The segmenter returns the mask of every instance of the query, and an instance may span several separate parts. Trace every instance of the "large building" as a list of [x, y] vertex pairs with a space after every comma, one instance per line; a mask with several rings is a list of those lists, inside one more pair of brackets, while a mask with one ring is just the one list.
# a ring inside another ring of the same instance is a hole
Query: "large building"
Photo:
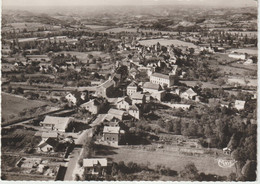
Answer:
[[161, 86], [165, 86], [169, 87], [173, 85], [174, 85], [174, 75], [167, 75], [159, 73], [153, 73], [150, 77], [150, 82], [156, 84], [160, 84]]

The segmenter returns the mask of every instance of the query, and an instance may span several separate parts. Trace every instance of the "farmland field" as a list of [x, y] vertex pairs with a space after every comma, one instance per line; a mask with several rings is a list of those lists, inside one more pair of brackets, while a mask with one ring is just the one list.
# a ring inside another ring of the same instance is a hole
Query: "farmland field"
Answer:
[[116, 153], [108, 156], [111, 158], [116, 162], [123, 161], [127, 163], [131, 161], [133, 162], [147, 164], [147, 162], [150, 162], [150, 167], [154, 169], [156, 165], [160, 164], [170, 168], [178, 172], [182, 170], [187, 163], [192, 162], [193, 162], [200, 172], [204, 172], [206, 174], [214, 174], [222, 176], [228, 176], [230, 173], [235, 172], [235, 168], [228, 168], [224, 169], [218, 166], [217, 159], [212, 157], [200, 156], [202, 157], [194, 156], [188, 156], [180, 154], [178, 152], [174, 152], [152, 151], [146, 151], [138, 149], [130, 149], [121, 148], [114, 150]]
[[[105, 30], [104, 32], [108, 33], [111, 32], [115, 33], [124, 32], [137, 32], [137, 29], [135, 28], [129, 28], [120, 27], [116, 28], [113, 28]], [[163, 34], [168, 34], [177, 35], [178, 33], [179, 32], [171, 31], [163, 31], [153, 30], [139, 29], [139, 31], [146, 32], [158, 33], [161, 32]]]
[[46, 105], [46, 103], [40, 101], [32, 100], [28, 100], [22, 97], [19, 97], [14, 95], [3, 93], [1, 95], [2, 102], [1, 106], [2, 110], [2, 119], [3, 117], [6, 121], [10, 116], [16, 116], [25, 109], [30, 109], [40, 107]]
[[85, 25], [86, 28], [89, 28], [93, 30], [103, 30], [109, 28], [108, 26], [96, 25]]
[[228, 81], [228, 83], [232, 84], [233, 83], [237, 83], [241, 85], [246, 86], [246, 85], [249, 86], [257, 87], [257, 79], [246, 79], [246, 80], [243, 78], [229, 78]]
[[171, 39], [152, 39], [150, 40], [143, 40], [139, 41], [141, 45], [149, 46], [152, 45], [156, 44], [158, 42], [162, 45], [171, 45], [173, 44], [175, 46], [181, 46], [193, 48], [197, 48], [197, 46], [192, 43], [182, 41], [174, 39], [170, 40]]

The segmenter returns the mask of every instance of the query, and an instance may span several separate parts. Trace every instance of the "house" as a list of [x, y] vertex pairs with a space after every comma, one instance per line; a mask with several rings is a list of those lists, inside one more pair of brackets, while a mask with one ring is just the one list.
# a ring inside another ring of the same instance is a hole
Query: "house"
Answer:
[[49, 138], [57, 140], [59, 135], [57, 132], [42, 132], [41, 138], [43, 139], [41, 140], [47, 140]]
[[185, 104], [171, 104], [171, 106], [173, 109], [177, 109], [188, 110], [191, 108], [191, 105]]
[[128, 111], [129, 115], [130, 115], [136, 119], [138, 119], [139, 120], [141, 116], [141, 109], [139, 104], [135, 104], [131, 106]]
[[86, 158], [88, 159], [83, 159], [83, 166], [86, 174], [95, 175], [103, 176], [105, 174], [107, 166], [108, 166], [108, 162], [106, 158]]
[[241, 60], [245, 60], [247, 58], [245, 54], [241, 54], [237, 53], [233, 52], [235, 53], [230, 53], [228, 56], [235, 59]]
[[167, 75], [159, 73], [153, 73], [150, 77], [150, 82], [156, 84], [160, 84], [161, 86], [165, 86], [169, 87], [173, 85], [174, 85], [174, 75]]
[[129, 110], [129, 109], [132, 104], [132, 100], [128, 97], [123, 97], [125, 98], [118, 98], [118, 100], [116, 104], [117, 109], [122, 109]]
[[152, 93], [157, 92], [161, 90], [162, 90], [162, 88], [160, 84], [157, 84], [149, 82], [145, 82], [143, 86], [143, 90], [144, 94], [146, 92]]
[[137, 93], [133, 93], [130, 98], [132, 99], [132, 104], [144, 104], [145, 102], [145, 95], [139, 92], [135, 92]]
[[108, 112], [107, 114], [111, 117], [114, 117], [120, 120], [122, 120], [126, 113], [125, 111], [111, 108]]
[[144, 82], [143, 88], [143, 92], [146, 93], [146, 92], [150, 93], [150, 96], [157, 100], [162, 101], [162, 100], [164, 97], [166, 93], [165, 91], [162, 91], [162, 88], [160, 84], [155, 84], [150, 82], [146, 82], [145, 84]]
[[54, 152], [55, 147], [58, 145], [58, 141], [52, 138], [47, 138], [49, 139], [43, 140], [38, 144], [37, 149], [38, 152]]
[[136, 93], [138, 89], [138, 85], [134, 82], [131, 82], [127, 87], [127, 95], [130, 96], [134, 93]]
[[103, 106], [103, 103], [97, 99], [93, 99], [85, 103], [80, 105], [80, 107], [84, 108], [85, 109], [93, 114], [98, 114]]
[[185, 99], [188, 100], [195, 100], [195, 99], [197, 95], [197, 93], [195, 93], [190, 87], [189, 89], [182, 93], [181, 93], [180, 97]]
[[49, 62], [50, 60], [50, 58], [46, 55], [27, 55], [26, 57], [28, 61], [32, 61], [43, 62], [41, 61]]
[[72, 122], [73, 118], [69, 117], [59, 117], [49, 116], [47, 115], [44, 120], [45, 121], [40, 122], [40, 125], [47, 129], [55, 130], [58, 131], [62, 132], [66, 132], [69, 124]]
[[113, 94], [113, 90], [116, 84], [114, 80], [110, 79], [106, 81], [97, 87], [96, 94], [98, 96], [100, 96], [106, 98], [111, 95]]
[[103, 133], [103, 140], [104, 142], [109, 144], [111, 145], [118, 146], [118, 145], [120, 141], [120, 127], [116, 127], [104, 126]]
[[87, 92], [84, 92], [75, 91], [67, 93], [67, 95], [65, 97], [68, 101], [69, 102], [73, 104], [74, 105], [76, 105], [81, 102], [86, 100], [87, 98]]
[[245, 103], [245, 101], [237, 100], [236, 99], [234, 107], [238, 110], [244, 110], [245, 106], [246, 101]]

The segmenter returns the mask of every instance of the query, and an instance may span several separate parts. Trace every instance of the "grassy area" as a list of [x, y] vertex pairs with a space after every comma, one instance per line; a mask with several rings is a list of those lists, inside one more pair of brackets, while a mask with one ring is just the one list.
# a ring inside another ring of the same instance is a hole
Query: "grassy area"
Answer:
[[213, 84], [209, 82], [196, 81], [180, 81], [181, 83], [185, 83], [187, 85], [192, 87], [196, 86], [198, 82], [199, 82], [203, 85], [200, 87], [205, 88], [219, 88], [220, 86]]
[[22, 97], [19, 97], [15, 95], [3, 93], [1, 94], [2, 104], [1, 106], [2, 110], [2, 114], [1, 114], [5, 121], [12, 120], [16, 117], [18, 117], [20, 112], [21, 112], [25, 109], [32, 109], [40, 107], [46, 105], [46, 103], [41, 101], [32, 100], [28, 100]]
[[212, 157], [201, 156], [201, 157], [194, 156], [190, 156], [182, 155], [177, 152], [150, 151], [146, 151], [137, 149], [132, 149], [120, 148], [113, 151], [115, 152], [115, 153], [108, 156], [109, 158], [113, 158], [111, 159], [116, 162], [123, 161], [126, 163], [130, 162], [130, 161], [141, 164], [145, 164], [150, 163], [150, 168], [155, 168], [155, 166], [160, 164], [170, 168], [170, 169], [174, 170], [178, 172], [184, 169], [184, 167], [187, 163], [192, 162], [193, 162], [200, 172], [204, 172], [206, 174], [214, 174], [222, 176], [227, 176], [231, 173], [236, 171], [235, 170], [234, 166], [233, 168], [224, 169], [218, 166], [217, 159]]
[[192, 43], [182, 41], [174, 39], [152, 39], [148, 40], [142, 40], [141, 39], [140, 44], [147, 46], [148, 46], [152, 45], [157, 44], [158, 41], [161, 45], [171, 45], [173, 44], [175, 46], [183, 46], [187, 47], [186, 46], [190, 48], [197, 48], [197, 46]]

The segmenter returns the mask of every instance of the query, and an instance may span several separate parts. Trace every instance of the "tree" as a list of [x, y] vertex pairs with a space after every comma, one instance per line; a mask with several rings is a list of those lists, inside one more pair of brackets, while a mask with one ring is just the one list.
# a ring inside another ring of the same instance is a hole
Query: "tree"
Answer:
[[253, 161], [247, 160], [247, 161], [243, 168], [242, 167], [242, 172], [241, 172], [245, 178], [246, 181], [255, 181], [256, 179], [256, 171], [257, 165], [255, 161]]
[[180, 177], [186, 180], [197, 181], [199, 180], [199, 173], [194, 163], [188, 163], [188, 165], [187, 163], [182, 171], [180, 171]]

